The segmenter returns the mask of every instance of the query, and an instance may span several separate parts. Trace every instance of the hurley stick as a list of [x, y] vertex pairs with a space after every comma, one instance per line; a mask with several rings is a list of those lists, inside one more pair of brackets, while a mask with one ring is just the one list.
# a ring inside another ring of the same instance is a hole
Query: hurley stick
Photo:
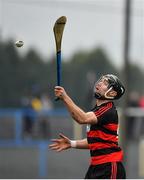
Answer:
[[[65, 25], [67, 20], [65, 16], [63, 16], [59, 18], [56, 21], [53, 29], [54, 33], [55, 40], [56, 46], [56, 52], [57, 68], [57, 85], [60, 86], [61, 84], [61, 46], [63, 33]], [[54, 100], [58, 100], [60, 98], [57, 98]]]

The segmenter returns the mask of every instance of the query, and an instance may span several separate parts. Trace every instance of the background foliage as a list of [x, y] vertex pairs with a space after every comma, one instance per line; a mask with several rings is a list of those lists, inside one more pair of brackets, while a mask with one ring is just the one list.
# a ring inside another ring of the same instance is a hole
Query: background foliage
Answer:
[[[24, 57], [20, 56], [12, 41], [10, 40], [4, 43], [2, 41], [0, 44], [0, 107], [21, 107], [21, 98], [29, 94], [40, 93], [44, 92], [48, 93], [51, 99], [54, 100], [54, 95], [53, 90], [56, 83], [56, 64], [55, 57], [52, 57], [45, 62], [40, 56], [34, 49], [30, 49]], [[98, 47], [100, 48], [95, 48], [89, 52], [83, 51], [76, 52], [70, 59], [63, 59], [62, 64], [62, 84], [76, 103], [85, 108], [88, 108], [87, 103], [91, 98], [92, 94], [92, 90], [94, 82], [98, 79], [101, 74], [112, 73], [119, 75], [122, 80], [123, 69], [118, 69], [111, 63], [110, 58], [102, 47]], [[131, 64], [130, 67], [130, 80], [129, 84], [130, 86], [130, 90], [135, 90], [141, 93], [143, 92], [144, 86], [143, 82], [144, 76], [139, 67]], [[54, 103], [55, 106], [61, 106], [61, 103]]]

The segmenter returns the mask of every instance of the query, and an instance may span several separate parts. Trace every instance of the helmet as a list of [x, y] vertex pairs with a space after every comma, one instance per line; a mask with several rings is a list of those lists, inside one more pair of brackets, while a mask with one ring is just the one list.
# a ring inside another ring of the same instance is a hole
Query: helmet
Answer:
[[[118, 99], [124, 94], [125, 90], [125, 89], [118, 77], [112, 74], [106, 74], [108, 75], [103, 75], [100, 79], [104, 78], [108, 81], [109, 85], [108, 86], [108, 90], [105, 94], [103, 98], [100, 94], [95, 93], [95, 97], [99, 99]], [[117, 95], [114, 97], [107, 96], [107, 93], [112, 89], [117, 92]]]

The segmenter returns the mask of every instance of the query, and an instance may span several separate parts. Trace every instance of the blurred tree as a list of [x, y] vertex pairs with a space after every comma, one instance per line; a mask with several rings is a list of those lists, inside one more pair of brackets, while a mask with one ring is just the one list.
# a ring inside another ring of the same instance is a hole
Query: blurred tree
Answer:
[[[32, 95], [33, 93], [37, 93], [48, 92], [51, 99], [54, 99], [53, 89], [56, 84], [56, 61], [55, 55], [46, 61], [40, 57], [40, 56], [34, 49], [30, 49], [24, 57], [20, 56], [17, 50], [14, 46], [12, 40], [8, 40], [10, 41], [4, 43], [0, 42], [0, 82], [1, 86], [0, 91], [0, 107], [21, 107], [20, 101], [22, 97], [28, 93]], [[111, 62], [106, 52], [102, 47], [92, 49], [91, 51], [80, 51], [76, 53], [69, 59], [62, 61], [62, 84], [76, 102], [79, 105], [84, 108], [90, 108], [88, 104], [89, 104], [92, 99], [92, 90], [94, 82], [98, 79], [101, 74], [112, 73], [119, 75], [121, 75], [123, 71], [122, 69], [117, 69]], [[141, 83], [144, 77], [143, 72], [135, 65], [130, 65], [130, 78], [131, 76], [130, 84], [130, 88], [141, 92], [144, 87], [144, 85]], [[62, 103], [57, 103], [57, 102], [53, 104], [58, 107], [62, 105]]]

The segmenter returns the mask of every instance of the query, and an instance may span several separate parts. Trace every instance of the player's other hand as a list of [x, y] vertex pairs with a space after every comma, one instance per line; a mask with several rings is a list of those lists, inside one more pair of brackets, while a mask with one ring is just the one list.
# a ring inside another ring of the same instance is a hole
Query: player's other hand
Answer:
[[54, 93], [55, 91], [55, 96], [61, 99], [64, 99], [66, 96], [67, 95], [65, 89], [63, 87], [59, 86], [55, 86]]
[[52, 150], [54, 150], [58, 152], [65, 150], [69, 148], [71, 148], [70, 139], [61, 133], [59, 134], [60, 138], [58, 139], [54, 139], [50, 140], [54, 143], [50, 145], [49, 144], [49, 148]]

